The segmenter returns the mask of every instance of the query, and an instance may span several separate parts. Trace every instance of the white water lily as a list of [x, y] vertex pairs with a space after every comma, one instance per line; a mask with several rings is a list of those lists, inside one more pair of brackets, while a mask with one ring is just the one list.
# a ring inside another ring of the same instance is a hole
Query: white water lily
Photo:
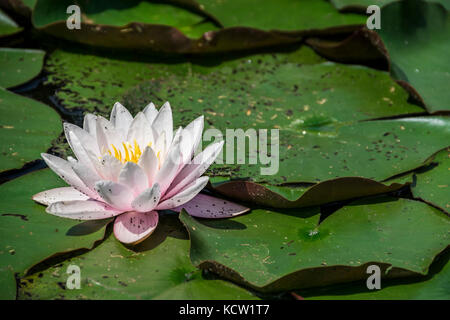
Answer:
[[114, 104], [109, 121], [103, 117], [87, 114], [84, 119], [83, 129], [70, 123], [64, 123], [64, 129], [67, 140], [76, 158], [69, 157], [67, 160], [48, 154], [41, 155], [49, 167], [70, 186], [43, 191], [33, 196], [33, 200], [48, 206], [46, 212], [57, 216], [81, 220], [93, 220], [115, 217], [114, 232], [117, 239], [124, 243], [135, 244], [147, 238], [156, 228], [158, 221], [158, 210], [170, 209], [178, 212], [184, 207], [190, 215], [207, 218], [218, 218], [229, 217], [243, 213], [250, 209], [234, 203], [199, 193], [207, 184], [209, 178], [202, 175], [214, 161], [223, 147], [223, 141], [211, 144], [200, 153], [194, 157], [194, 152], [201, 141], [204, 124], [203, 116], [194, 120], [185, 128], [180, 128], [174, 132], [171, 105], [167, 101], [158, 112], [152, 102], [133, 118], [127, 109], [119, 103]]

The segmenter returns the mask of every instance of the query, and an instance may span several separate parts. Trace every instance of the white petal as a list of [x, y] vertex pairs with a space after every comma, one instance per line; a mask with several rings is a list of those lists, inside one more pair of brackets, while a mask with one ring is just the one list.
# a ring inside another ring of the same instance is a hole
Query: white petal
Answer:
[[118, 182], [128, 187], [133, 191], [136, 196], [138, 195], [148, 187], [148, 180], [146, 175], [143, 169], [138, 165], [132, 162], [127, 162], [123, 167], [120, 173], [118, 178]]
[[166, 155], [167, 148], [166, 143], [165, 132], [163, 132], [157, 137], [154, 148], [152, 145], [152, 147], [157, 156], [159, 154], [160, 163], [162, 163], [163, 162]]
[[143, 153], [138, 162], [139, 166], [142, 167], [147, 177], [149, 186], [152, 185], [155, 178], [158, 167], [159, 161], [156, 155], [151, 147], [146, 147]]
[[158, 113], [158, 114], [151, 125], [158, 135], [162, 134], [162, 132], [165, 132], [166, 142], [165, 146], [169, 146], [171, 144], [173, 137], [173, 124], [172, 111], [169, 102], [166, 102], [161, 108]]
[[111, 145], [113, 145], [117, 148], [120, 147], [125, 138], [109, 121], [99, 115], [97, 118], [96, 125], [97, 143], [101, 154], [105, 154], [107, 151], [111, 149]]
[[106, 180], [117, 182], [119, 175], [120, 172], [123, 166], [123, 164], [116, 158], [108, 154], [104, 156], [103, 156], [100, 162], [101, 166], [100, 168], [103, 178]]
[[61, 188], [56, 188], [44, 191], [33, 195], [32, 199], [37, 202], [44, 205], [49, 205], [55, 202], [63, 201], [82, 200], [86, 200], [90, 198], [72, 187], [59, 187]]
[[132, 203], [132, 206], [135, 211], [142, 212], [147, 212], [152, 210], [156, 207], [159, 202], [161, 194], [159, 186], [156, 182], [152, 187], [147, 189], [134, 199]]
[[152, 128], [145, 115], [140, 111], [133, 120], [128, 131], [126, 140], [131, 143], [132, 143], [136, 140], [142, 151], [145, 147], [152, 143], [152, 146], [155, 142]]
[[126, 211], [131, 209], [131, 203], [134, 197], [132, 190], [128, 188], [128, 187], [118, 183], [110, 181], [100, 181], [95, 184], [95, 189], [104, 201], [116, 209]]
[[117, 239], [121, 242], [127, 244], [137, 244], [145, 239], [155, 230], [158, 223], [158, 214], [155, 210], [154, 211], [142, 213], [138, 212], [127, 212], [119, 216], [115, 219], [114, 226], [114, 234]]
[[147, 118], [147, 119], [150, 124], [152, 124], [158, 113], [157, 109], [156, 109], [154, 104], [151, 102], [144, 108], [143, 112]]
[[186, 203], [178, 207], [170, 209], [177, 212], [184, 208], [189, 214], [189, 215], [203, 218], [227, 218], [239, 215], [249, 211], [251, 209], [244, 206], [225, 200], [207, 195], [199, 193], [193, 199]]
[[163, 210], [178, 207], [184, 204], [192, 199], [205, 187], [208, 182], [209, 178], [206, 176], [204, 176], [199, 178], [186, 187], [184, 190], [172, 197], [160, 203], [156, 208], [156, 210]]
[[[72, 164], [72, 168], [75, 173], [80, 179], [88, 188], [94, 192], [95, 190], [95, 183], [103, 179], [102, 178], [90, 168], [85, 165], [85, 164], [81, 162], [77, 162], [77, 163]], [[97, 200], [100, 200], [100, 198], [97, 194], [93, 198]]]
[[93, 200], [75, 200], [73, 201], [65, 201], [52, 203], [48, 208], [47, 206], [46, 212], [58, 216], [66, 218], [82, 220], [94, 220], [103, 219], [115, 216], [123, 212], [112, 208], [105, 203]]
[[168, 154], [162, 165], [160, 169], [157, 173], [154, 181], [160, 185], [161, 193], [163, 196], [166, 191], [175, 177], [178, 171], [178, 169], [181, 163], [181, 157], [180, 146], [178, 143]]
[[92, 198], [96, 196], [96, 193], [88, 188], [75, 173], [72, 168], [72, 164], [69, 162], [58, 157], [48, 154], [42, 153], [41, 155], [44, 160], [50, 169], [52, 170], [62, 179], [77, 190], [83, 193]]
[[191, 163], [187, 165], [181, 170], [173, 181], [167, 193], [164, 197], [164, 199], [168, 198], [174, 195], [179, 192], [189, 184], [193, 181], [200, 177], [209, 167], [220, 153], [224, 143], [224, 140], [216, 143], [211, 144], [202, 152], [195, 157]]
[[[183, 156], [183, 161], [186, 163], [191, 160], [193, 155], [201, 140], [204, 126], [204, 117], [200, 116], [183, 129], [182, 136], [182, 145], [185, 145], [182, 150]], [[186, 140], [186, 145], [184, 144]]]
[[100, 174], [100, 164], [98, 160], [100, 156], [98, 146], [92, 136], [85, 131], [78, 127], [68, 123], [64, 124], [65, 133], [70, 146], [79, 162], [83, 163], [94, 171]]
[[83, 129], [94, 137], [94, 140], [96, 140], [96, 124], [97, 116], [88, 113], [88, 114], [85, 115], [83, 123]]
[[111, 124], [124, 135], [125, 137], [133, 120], [133, 118], [129, 111], [121, 104], [118, 102], [116, 102], [113, 107], [113, 109], [111, 113], [110, 120]]

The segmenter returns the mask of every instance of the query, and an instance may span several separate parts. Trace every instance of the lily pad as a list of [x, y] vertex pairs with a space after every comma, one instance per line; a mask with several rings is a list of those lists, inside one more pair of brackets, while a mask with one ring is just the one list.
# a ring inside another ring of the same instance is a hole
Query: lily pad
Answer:
[[119, 48], [133, 52], [137, 51], [172, 53], [180, 54], [240, 50], [296, 42], [300, 40], [298, 36], [284, 35], [272, 32], [247, 28], [238, 28], [220, 29], [220, 23], [200, 6], [197, 2], [189, 0], [177, 0], [165, 2], [136, 0], [124, 2], [119, 0], [113, 1], [77, 1], [82, 13], [80, 29], [69, 30], [66, 25], [66, 21], [69, 16], [66, 12], [66, 8], [73, 3], [69, 0], [54, 2], [50, 0], [38, 0], [33, 12], [33, 24], [40, 31], [57, 37], [92, 46], [107, 48]]
[[0, 87], [8, 88], [23, 84], [37, 76], [41, 71], [45, 54], [45, 52], [41, 50], [26, 49], [0, 48]]
[[37, 101], [15, 94], [0, 87], [0, 171], [17, 168], [21, 168], [25, 163], [40, 158], [40, 153], [47, 151], [50, 148], [52, 140], [56, 138], [61, 133], [62, 127], [61, 120], [57, 112], [45, 105]]
[[384, 184], [410, 184], [411, 193], [414, 198], [428, 203], [433, 206], [439, 208], [443, 211], [448, 213], [450, 209], [450, 203], [448, 202], [449, 174], [450, 150], [446, 148], [428, 158], [425, 162], [424, 165], [416, 170], [399, 175], [385, 181]]
[[429, 275], [411, 280], [409, 279], [398, 279], [381, 282], [381, 290], [368, 290], [365, 281], [361, 281], [360, 283], [356, 283], [326, 288], [321, 288], [298, 292], [301, 296], [308, 300], [403, 300], [450, 300], [450, 266], [448, 254], [431, 266]]
[[[82, 30], [91, 25], [99, 29], [97, 33], [100, 34], [102, 26], [113, 26], [120, 27], [128, 25], [133, 22], [142, 24], [165, 25], [169, 27], [177, 28], [189, 36], [196, 37], [202, 36], [196, 32], [196, 26], [202, 23], [206, 19], [206, 14], [199, 14], [169, 3], [136, 0], [126, 1], [110, 1], [102, 0], [93, 2], [85, 0], [81, 0], [76, 3], [80, 8], [82, 15], [82, 26], [78, 33], [85, 35]], [[70, 38], [70, 34], [75, 34], [77, 30], [73, 31], [66, 28], [66, 21], [69, 16], [66, 12], [67, 7], [74, 3], [70, 0], [66, 0], [55, 2], [51, 0], [38, 0], [34, 8], [33, 15], [33, 22], [34, 26], [48, 32], [52, 31], [55, 32], [59, 30], [58, 35]], [[127, 32], [140, 32], [139, 29], [135, 30], [132, 29]], [[192, 3], [192, 1], [185, 1], [185, 3]], [[210, 28], [215, 28], [211, 24]], [[197, 11], [201, 11], [199, 7]]]
[[385, 198], [375, 199], [355, 202], [335, 212], [319, 224], [319, 210], [316, 208], [281, 211], [254, 210], [249, 214], [224, 221], [197, 220], [184, 212], [180, 213], [180, 218], [187, 228], [191, 239], [191, 258], [194, 264], [206, 269], [211, 269], [223, 276], [262, 291], [278, 291], [320, 286], [359, 280], [367, 278], [366, 269], [368, 265], [375, 264], [381, 266], [383, 278], [391, 278], [416, 274], [426, 274], [429, 266], [435, 257], [449, 245], [448, 231], [450, 223], [450, 218], [440, 211], [421, 202], [403, 199]]
[[336, 11], [331, 4], [326, 1], [320, 0], [305, 0], [301, 1], [291, 0], [267, 0], [263, 2], [256, 0], [198, 0], [205, 10], [215, 16], [221, 23], [224, 27], [234, 27], [241, 26], [267, 30], [292, 31], [317, 31], [317, 29], [334, 28], [365, 23], [365, 18], [354, 14], [343, 14]]
[[316, 184], [290, 185], [275, 185], [256, 183], [249, 181], [241, 181], [231, 180], [221, 177], [214, 177], [210, 179], [212, 189], [224, 195], [244, 202], [249, 201], [254, 204], [277, 208], [296, 208], [320, 205], [326, 202], [328, 203], [395, 191], [412, 182], [412, 177], [406, 178], [401, 181], [397, 181], [382, 183], [368, 179], [356, 177], [345, 177], [328, 180]]
[[422, 200], [442, 209], [443, 211], [450, 212], [449, 191], [450, 163], [450, 150], [443, 150], [434, 156], [433, 160], [429, 169], [424, 170], [420, 170], [414, 173], [413, 183], [411, 186], [411, 190], [414, 197]]
[[13, 20], [0, 9], [0, 38], [2, 37], [11, 35], [16, 33], [22, 30], [22, 28], [17, 25]]
[[[231, 283], [221, 280], [208, 280], [203, 276], [201, 271], [195, 268], [189, 260], [189, 243], [185, 230], [178, 220], [176, 215], [170, 214], [162, 214], [156, 231], [149, 238], [139, 245], [128, 249], [111, 236], [95, 249], [78, 257], [69, 259], [40, 273], [21, 279], [21, 286], [19, 292], [19, 299], [103, 299], [111, 300], [120, 299], [179, 299], [183, 300], [204, 299], [258, 299], [247, 291]], [[67, 290], [66, 285], [67, 276], [66, 271], [69, 265], [76, 265], [80, 267], [81, 281], [81, 288], [77, 290]]]
[[390, 3], [381, 9], [381, 20], [382, 28], [378, 32], [388, 52], [391, 64], [391, 75], [410, 91], [413, 96], [421, 101], [431, 113], [449, 110], [450, 92], [447, 87], [450, 80], [450, 67], [448, 60], [450, 53], [450, 15], [440, 4], [415, 0]]
[[22, 275], [33, 266], [45, 259], [56, 254], [83, 248], [91, 249], [95, 242], [103, 238], [105, 230], [104, 226], [89, 234], [83, 235], [70, 235], [72, 230], [80, 223], [72, 220], [55, 217], [45, 212], [45, 207], [34, 202], [31, 198], [34, 194], [44, 190], [63, 186], [64, 182], [49, 169], [45, 169], [30, 173], [6, 183], [0, 185], [0, 274], [0, 297], [7, 299], [16, 299], [16, 288], [12, 286], [12, 280], [16, 274]]
[[[335, 7], [341, 11], [346, 12], [357, 12], [366, 13], [367, 6], [373, 5], [377, 5], [380, 7], [393, 2], [400, 1], [398, 0], [331, 0], [331, 2]], [[450, 2], [447, 0], [425, 0], [431, 2], [439, 3], [444, 6], [448, 10], [450, 10]]]

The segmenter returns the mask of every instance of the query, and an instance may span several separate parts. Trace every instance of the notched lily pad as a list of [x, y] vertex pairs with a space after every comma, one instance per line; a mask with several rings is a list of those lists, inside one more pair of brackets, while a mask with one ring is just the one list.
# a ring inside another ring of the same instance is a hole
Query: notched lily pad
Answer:
[[366, 269], [368, 265], [375, 264], [380, 266], [383, 278], [401, 277], [427, 273], [429, 266], [435, 257], [449, 245], [448, 231], [450, 224], [450, 218], [440, 211], [421, 202], [403, 199], [381, 197], [373, 199], [354, 202], [333, 213], [319, 224], [319, 208], [269, 211], [257, 209], [246, 215], [226, 220], [243, 225], [243, 228], [224, 228], [215, 226], [223, 222], [198, 220], [182, 212], [179, 219], [187, 226], [191, 240], [191, 258], [194, 264], [218, 273], [223, 276], [262, 291], [267, 292], [322, 286], [359, 280], [367, 278]]

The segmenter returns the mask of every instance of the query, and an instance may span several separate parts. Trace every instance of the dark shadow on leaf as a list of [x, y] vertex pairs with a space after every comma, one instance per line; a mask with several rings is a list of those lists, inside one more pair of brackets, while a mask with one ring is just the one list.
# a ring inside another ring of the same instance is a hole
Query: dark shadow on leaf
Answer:
[[347, 204], [347, 206], [357, 206], [374, 204], [381, 203], [398, 201], [400, 199], [392, 197], [391, 197], [384, 195], [376, 195], [378, 196], [374, 196], [358, 200]]
[[228, 219], [198, 219], [194, 217], [195, 218], [202, 224], [211, 228], [217, 229], [234, 230], [243, 230], [247, 228], [246, 225], [239, 222]]
[[174, 238], [188, 240], [188, 236], [187, 232], [184, 227], [178, 219], [178, 214], [166, 212], [160, 212], [158, 225], [154, 233], [150, 235], [147, 239], [140, 243], [134, 246], [127, 246], [127, 248], [133, 251], [138, 252], [143, 252], [151, 250], [155, 248], [166, 240], [167, 237], [172, 237]]
[[66, 233], [66, 235], [71, 236], [82, 236], [90, 234], [95, 232], [99, 230], [111, 221], [113, 219], [105, 219], [101, 220], [93, 220], [85, 221], [74, 226], [69, 229]]

